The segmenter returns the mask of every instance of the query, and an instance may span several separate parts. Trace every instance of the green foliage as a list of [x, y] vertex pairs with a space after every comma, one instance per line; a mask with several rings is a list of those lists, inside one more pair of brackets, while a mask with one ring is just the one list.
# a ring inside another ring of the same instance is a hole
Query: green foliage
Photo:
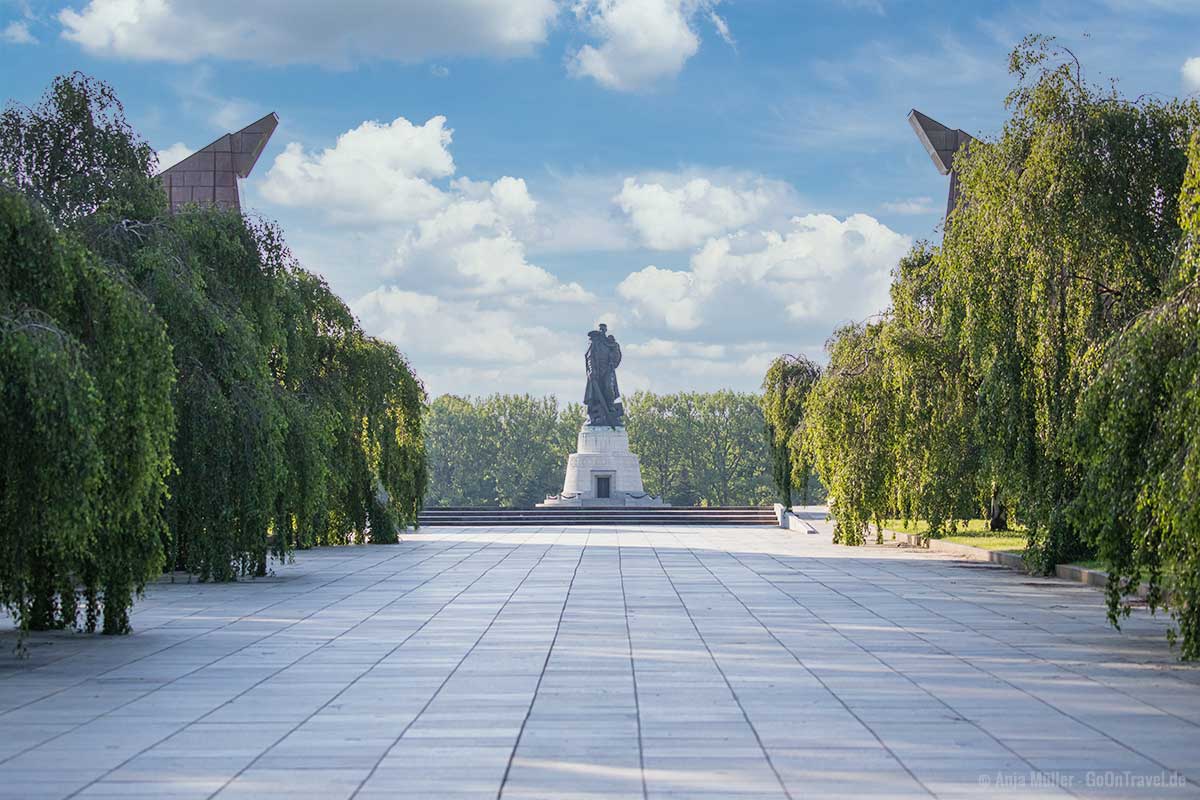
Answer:
[[492, 469], [484, 467], [493, 443], [489, 441], [487, 426], [479, 401], [451, 395], [442, 395], [430, 402], [425, 425], [425, 442], [429, 465], [429, 491], [425, 500], [429, 506], [454, 507], [493, 506], [497, 504], [495, 483], [491, 478]]
[[693, 459], [689, 457], [687, 449], [695, 441], [693, 408], [682, 394], [661, 395], [644, 392], [638, 392], [624, 400], [627, 414], [626, 425], [632, 448], [639, 457], [644, 486], [648, 493], [659, 496], [672, 505], [681, 506], [699, 505], [701, 496], [695, 477]]
[[193, 572], [205, 580], [227, 580], [255, 572], [268, 554], [266, 531], [272, 521], [276, 493], [288, 478], [284, 447], [287, 420], [277, 397], [269, 358], [282, 339], [276, 308], [277, 265], [263, 263], [252, 231], [235, 212], [196, 210], [167, 218], [142, 231], [129, 244], [129, 271], [152, 299], [159, 314], [166, 320], [174, 350], [178, 381], [175, 399], [180, 427], [173, 451], [178, 468], [171, 481], [169, 554], [172, 568]]
[[927, 520], [931, 537], [956, 529], [954, 519], [969, 517], [975, 512], [976, 486], [981, 468], [976, 429], [976, 407], [973, 386], [964, 374], [965, 364], [955, 333], [961, 325], [962, 306], [945, 293], [938, 263], [931, 248], [922, 242], [897, 264], [891, 289], [892, 311], [882, 329], [882, 339], [885, 388], [891, 398], [893, 411], [895, 482], [895, 507], [906, 518]]
[[872, 324], [845, 327], [829, 342], [830, 364], [805, 405], [805, 441], [834, 497], [831, 507], [842, 542], [860, 542], [867, 523], [885, 514], [929, 520], [931, 536], [954, 530], [954, 519], [973, 515], [983, 497], [1010, 507], [1028, 532], [1026, 563], [1042, 571], [1097, 553], [1110, 571], [1110, 616], [1117, 621], [1125, 588], [1144, 579], [1151, 585], [1151, 605], [1167, 604], [1179, 621], [1185, 658], [1200, 657], [1200, 471], [1195, 438], [1200, 426], [1197, 291], [1200, 259], [1200, 160], [1194, 138], [1200, 125], [1200, 106], [1193, 100], [1128, 99], [1085, 83], [1077, 60], [1033, 36], [1014, 51], [1011, 66], [1020, 83], [1008, 100], [1011, 116], [998, 140], [974, 142], [956, 157], [961, 193], [940, 249], [920, 246], [901, 262], [894, 275], [891, 309]]
[[488, 438], [493, 444], [488, 473], [495, 488], [495, 502], [502, 507], [526, 507], [542, 501], [549, 492], [539, 487], [552, 487], [561, 483], [566, 454], [572, 448], [577, 428], [565, 413], [559, 413], [555, 397], [535, 398], [527, 395], [511, 396], [496, 395], [484, 400], [481, 410], [487, 423]]
[[810, 503], [809, 486], [812, 474], [812, 465], [803, 446], [804, 424], [804, 404], [812, 387], [820, 377], [820, 368], [804, 356], [785, 355], [774, 360], [768, 370], [763, 382], [762, 410], [765, 422], [765, 430], [771, 455], [773, 481], [778, 491], [779, 502], [788, 507], [792, 506], [793, 488], [799, 486], [802, 505]]
[[893, 308], [869, 324], [848, 326], [836, 332], [827, 346], [832, 361], [805, 408], [804, 450], [818, 463], [818, 471], [833, 495], [831, 508], [840, 542], [862, 544], [868, 526], [883, 518], [897, 514], [906, 519], [921, 519], [929, 522], [928, 535], [936, 537], [955, 530], [955, 521], [977, 513], [976, 493], [981, 471], [975, 398], [957, 336], [962, 307], [946, 295], [933, 249], [920, 243], [896, 266], [891, 292]]
[[584, 415], [579, 405], [571, 404], [560, 411], [556, 397], [535, 398], [528, 395], [496, 395], [475, 399], [443, 394], [429, 405], [426, 443], [431, 473], [429, 506], [469, 506], [528, 508], [561, 489], [567, 456], [574, 448], [576, 435]]
[[0, 203], [0, 372], [3, 378], [3, 400], [0, 404], [0, 449], [5, 453], [0, 524], [4, 556], [0, 561], [0, 598], [16, 615], [22, 627], [39, 629], [75, 623], [77, 589], [83, 588], [88, 629], [96, 627], [102, 602], [105, 633], [126, 633], [131, 597], [162, 568], [161, 515], [174, 421], [170, 399], [174, 375], [164, 326], [141, 295], [72, 239], [55, 232], [46, 217], [12, 190], [1, 190]]
[[166, 217], [162, 189], [152, 175], [154, 153], [131, 129], [111, 88], [77, 73], [56, 80], [36, 110], [10, 106], [0, 119], [0, 336], [0, 444], [5, 458], [0, 480], [0, 599], [27, 629], [75, 624], [81, 592], [89, 630], [102, 618], [105, 633], [126, 633], [133, 595], [166, 566], [216, 581], [265, 573], [270, 552], [282, 559], [295, 547], [353, 542], [394, 542], [400, 529], [416, 523], [426, 484], [423, 429], [424, 389], [394, 345], [368, 337], [323, 280], [300, 269], [276, 227], [228, 212], [199, 208]]
[[945, 281], [964, 308], [961, 338], [976, 386], [987, 458], [1030, 529], [1030, 561], [1044, 568], [1088, 554], [1087, 538], [1065, 511], [1080, 488], [1080, 475], [1069, 448], [1080, 392], [1090, 377], [1087, 354], [1161, 296], [1179, 233], [1177, 200], [1186, 165], [1186, 142], [1200, 119], [1195, 102], [1123, 99], [1114, 90], [1102, 91], [1083, 82], [1077, 62], [1052, 51], [1045, 39], [1031, 38], [1014, 53], [1013, 68], [1021, 82], [1008, 101], [1013, 114], [998, 142], [974, 144], [959, 166], [963, 200], [950, 226], [938, 261]]
[[[0, 601], [11, 610], [22, 628], [44, 629], [61, 625], [66, 613], [75, 614], [75, 591], [88, 550], [103, 471], [103, 459], [96, 437], [102, 412], [94, 381], [83, 365], [79, 343], [49, 319], [28, 311], [11, 317], [6, 309], [0, 324], [0, 428], [4, 457], [0, 516]], [[57, 608], [59, 590], [68, 594], [67, 609]]]
[[772, 489], [768, 445], [763, 433], [765, 426], [760, 398], [753, 394], [723, 390], [709, 393], [679, 393], [666, 395], [638, 392], [626, 399], [631, 447], [640, 457], [646, 491], [661, 496], [674, 506], [701, 505], [705, 506], [758, 505], [771, 502], [775, 493]]
[[1169, 605], [1180, 626], [1184, 658], [1200, 658], [1200, 279], [1200, 249], [1196, 245], [1200, 230], [1200, 133], [1191, 144], [1191, 167], [1181, 195], [1180, 218], [1186, 232], [1175, 281], [1183, 287], [1140, 315], [1095, 353], [1097, 375], [1083, 393], [1073, 444], [1075, 455], [1082, 467], [1082, 489], [1071, 506], [1074, 521], [1085, 531], [1109, 574], [1108, 599], [1110, 618], [1114, 623], [1130, 609], [1122, 603], [1125, 590], [1147, 581], [1151, 606]]
[[870, 523], [875, 523], [878, 541], [882, 535], [882, 520], [890, 516], [894, 506], [893, 489], [895, 479], [895, 398], [886, 385], [882, 341], [885, 325], [882, 321], [846, 326], [837, 331], [827, 345], [830, 363], [809, 394], [804, 410], [805, 426], [804, 445], [830, 495], [830, 509], [835, 521], [834, 542], [850, 545], [863, 544]]
[[178, 469], [171, 482], [169, 554], [172, 566], [215, 581], [263, 573], [269, 552], [282, 559], [292, 548], [366, 541], [395, 541], [398, 530], [414, 523], [426, 485], [421, 424], [424, 391], [396, 347], [364, 335], [348, 310], [320, 279], [301, 270], [273, 226], [248, 224], [238, 213], [196, 208], [131, 232], [113, 231], [103, 240], [112, 253], [130, 252], [131, 271], [167, 322], [177, 358], [179, 432], [174, 446]]
[[77, 72], [55, 78], [35, 109], [10, 103], [0, 115], [0, 172], [8, 175], [22, 190], [44, 207], [55, 225], [70, 225], [98, 213], [116, 219], [149, 220], [166, 207], [165, 193], [152, 176], [157, 162], [153, 149], [126, 122], [122, 105], [109, 85]]
[[[350, 390], [347, 398], [350, 424], [345, 445], [360, 451], [365, 470], [343, 499], [343, 508], [354, 510], [356, 501], [366, 523], [352, 532], [352, 540], [361, 540], [364, 535], [376, 543], [395, 542], [403, 527], [414, 526], [425, 495], [427, 479], [422, 420], [426, 397], [423, 387], [397, 349], [389, 343], [356, 332], [351, 338], [348, 353], [341, 365], [343, 380]], [[360, 457], [355, 452], [350, 461], [357, 463]]]

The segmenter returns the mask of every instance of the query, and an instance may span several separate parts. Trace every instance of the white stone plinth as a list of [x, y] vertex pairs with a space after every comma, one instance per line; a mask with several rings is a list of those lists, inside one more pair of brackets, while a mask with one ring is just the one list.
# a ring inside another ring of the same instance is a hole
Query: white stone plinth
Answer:
[[[646, 494], [642, 482], [638, 457], [630, 451], [627, 432], [623, 426], [614, 427], [585, 425], [578, 434], [577, 451], [569, 456], [562, 493], [557, 496], [549, 496], [539, 507], [566, 506], [570, 507], [643, 506], [665, 506], [660, 498]], [[598, 496], [598, 487], [606, 477], [609, 484], [609, 498]]]

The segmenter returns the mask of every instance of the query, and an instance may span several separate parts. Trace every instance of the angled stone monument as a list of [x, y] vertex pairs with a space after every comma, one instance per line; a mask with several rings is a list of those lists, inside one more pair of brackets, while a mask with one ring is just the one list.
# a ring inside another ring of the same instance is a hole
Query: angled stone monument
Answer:
[[158, 176], [167, 192], [172, 212], [188, 204], [211, 205], [226, 209], [241, 210], [238, 178], [247, 178], [278, 124], [278, 116], [272, 112], [235, 133], [228, 133], [169, 168], [162, 171]]
[[646, 493], [641, 479], [639, 458], [630, 451], [628, 436], [624, 426], [624, 412], [615, 371], [621, 360], [621, 350], [613, 335], [608, 334], [606, 324], [600, 324], [597, 329], [588, 333], [589, 346], [585, 354], [586, 385], [584, 399], [588, 417], [578, 435], [576, 452], [569, 455], [562, 494], [549, 496], [537, 507], [574, 507], [581, 508], [666, 506], [661, 498]]
[[956, 206], [959, 192], [958, 180], [952, 160], [961, 148], [968, 147], [973, 137], [959, 129], [951, 129], [913, 108], [908, 115], [908, 120], [941, 175], [950, 175], [950, 183], [946, 213], [947, 219]]

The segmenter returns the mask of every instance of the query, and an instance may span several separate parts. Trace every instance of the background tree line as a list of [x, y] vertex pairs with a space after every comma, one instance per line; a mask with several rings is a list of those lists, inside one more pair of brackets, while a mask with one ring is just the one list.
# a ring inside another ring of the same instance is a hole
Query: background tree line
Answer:
[[55, 80], [36, 109], [10, 104], [0, 117], [0, 480], [0, 599], [27, 630], [72, 625], [114, 633], [127, 632], [133, 595], [164, 570], [184, 570], [214, 581], [265, 573], [269, 554], [284, 558], [293, 548], [366, 541], [395, 541], [399, 527], [415, 523], [426, 481], [422, 428], [423, 388], [396, 347], [365, 335], [343, 302], [292, 257], [278, 228], [231, 212], [200, 208], [169, 216], [152, 150], [125, 121], [121, 105], [110, 87], [76, 73]]
[[1148, 580], [1152, 607], [1168, 606], [1178, 621], [1184, 658], [1200, 657], [1200, 143], [1200, 108], [1195, 100], [1128, 99], [1085, 82], [1078, 61], [1040, 37], [1029, 37], [1011, 56], [1017, 86], [1007, 99], [1011, 115], [997, 139], [975, 141], [955, 159], [962, 192], [939, 247], [920, 243], [895, 269], [888, 312], [837, 330], [827, 344], [829, 363], [801, 403], [802, 432], [789, 443], [794, 464], [813, 464], [830, 490], [837, 541], [857, 545], [885, 517], [927, 519], [935, 535], [983, 509], [1000, 525], [1008, 513], [1028, 528], [1027, 564], [1044, 571], [1079, 558], [1100, 558], [1110, 576], [1108, 599], [1113, 624], [1129, 609], [1121, 601], [1129, 587]]
[[[468, 398], [444, 395], [431, 402], [424, 429], [430, 477], [426, 504], [430, 506], [481, 506], [528, 507], [561, 490], [567, 457], [575, 448], [577, 435], [586, 415], [579, 404], [559, 405], [556, 399], [514, 395]], [[726, 391], [659, 395], [640, 391], [624, 400], [631, 448], [639, 456], [645, 488], [673, 505], [755, 505], [772, 501], [763, 415], [757, 395]]]

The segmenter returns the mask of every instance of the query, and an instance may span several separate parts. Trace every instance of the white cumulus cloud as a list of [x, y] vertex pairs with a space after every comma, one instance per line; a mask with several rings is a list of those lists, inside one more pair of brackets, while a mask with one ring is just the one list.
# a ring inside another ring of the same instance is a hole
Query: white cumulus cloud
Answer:
[[563, 330], [562, 320], [534, 319], [524, 310], [491, 307], [484, 301], [472, 298], [456, 299], [390, 286], [381, 286], [351, 301], [351, 307], [367, 331], [397, 343], [403, 349], [431, 393], [486, 394], [494, 391], [557, 394], [562, 401], [578, 401], [582, 392], [582, 369], [588, 323], [578, 319]]
[[[389, 122], [365, 122], [326, 142], [288, 144], [269, 169], [246, 182], [247, 195], [268, 205], [267, 213], [290, 212], [289, 237], [306, 265], [328, 277], [334, 289], [347, 298], [368, 332], [397, 342], [433, 392], [554, 392], [571, 401], [579, 398], [586, 330], [605, 320], [628, 351], [621, 386], [627, 395], [641, 387], [664, 391], [756, 386], [770, 358], [780, 352], [819, 352], [820, 343], [837, 323], [885, 308], [890, 271], [911, 242], [870, 216], [796, 215], [802, 202], [789, 184], [725, 168], [552, 177], [548, 185], [509, 174], [481, 179], [457, 174], [450, 123], [440, 116], [416, 123], [401, 117]], [[628, 253], [656, 250], [655, 257], [627, 267]], [[604, 278], [614, 273], [620, 282], [615, 287]]]
[[705, 177], [679, 177], [667, 176], [647, 179], [626, 178], [620, 192], [612, 199], [625, 214], [645, 245], [655, 250], [675, 250], [695, 247], [710, 237], [743, 227], [759, 220], [770, 211], [794, 204], [791, 188], [781, 182], [742, 177], [729, 183], [718, 183]]
[[299, 143], [289, 143], [283, 153], [278, 156], [267, 175], [262, 191], [266, 198], [279, 205], [321, 208], [337, 221], [368, 223], [414, 221], [435, 213], [448, 203], [444, 193], [431, 181], [454, 173], [454, 161], [448, 149], [452, 136], [444, 117], [437, 116], [418, 126], [401, 116], [386, 125], [369, 120], [339, 136], [335, 146], [316, 153], [307, 152]]
[[1200, 56], [1187, 59], [1182, 66], [1181, 71], [1184, 86], [1186, 91], [1193, 92], [1200, 92]]
[[651, 265], [627, 276], [617, 287], [618, 294], [633, 305], [635, 309], [661, 321], [673, 330], [687, 330], [695, 328], [701, 323], [700, 305], [704, 297], [704, 291], [695, 285], [695, 275], [689, 272], [664, 269]]
[[520, 324], [512, 311], [485, 309], [477, 301], [450, 301], [435, 295], [386, 286], [368, 293], [353, 303], [353, 310], [373, 332], [406, 345], [416, 357], [435, 355], [481, 362], [519, 363], [535, 359], [540, 341], [552, 335], [546, 328]]
[[195, 152], [195, 148], [190, 147], [182, 142], [177, 142], [164, 149], [156, 151], [158, 162], [158, 168], [160, 172], [178, 163], [188, 156]]
[[626, 353], [642, 358], [672, 358], [683, 357], [700, 358], [710, 360], [722, 359], [728, 355], [730, 348], [724, 345], [657, 338], [653, 338], [643, 343], [633, 343], [623, 349]]
[[64, 36], [94, 54], [134, 59], [188, 62], [208, 56], [276, 64], [313, 63], [341, 66], [363, 60], [384, 59], [412, 62], [441, 56], [472, 55], [511, 57], [527, 55], [544, 42], [559, 9], [555, 0], [375, 0], [341, 0], [337, 3], [260, 0], [248, 3], [229, 0], [88, 0], [81, 8], [69, 7], [59, 13]]
[[840, 219], [821, 213], [794, 218], [786, 231], [740, 232], [710, 239], [691, 258], [689, 271], [664, 270], [652, 265], [631, 274], [618, 287], [619, 294], [631, 303], [638, 314], [674, 330], [691, 330], [712, 325], [734, 325], [776, 315], [781, 308], [795, 322], [830, 324], [862, 317], [887, 306], [890, 270], [911, 245], [911, 240], [863, 213]]
[[[568, 58], [568, 72], [575, 77], [590, 77], [607, 88], [624, 91], [637, 90], [678, 74], [686, 63], [700, 48], [700, 38], [694, 26], [694, 19], [717, 3], [704, 0], [580, 0], [575, 6], [576, 16], [598, 42], [583, 46]], [[710, 18], [722, 38], [733, 41], [725, 21], [713, 14]]]
[[396, 271], [434, 270], [446, 278], [452, 288], [467, 294], [500, 296], [517, 305], [530, 298], [579, 303], [594, 298], [577, 283], [563, 283], [548, 271], [529, 262], [521, 233], [531, 228], [537, 204], [530, 195], [524, 180], [506, 176], [492, 183], [459, 179], [453, 183], [452, 190], [444, 195], [446, 202], [439, 212], [420, 221], [406, 233], [397, 247]]
[[523, 236], [532, 230], [537, 206], [523, 179], [505, 176], [493, 182], [460, 177], [448, 180], [456, 169], [449, 148], [453, 134], [440, 115], [417, 126], [401, 116], [387, 124], [368, 121], [338, 137], [335, 146], [316, 152], [293, 142], [275, 159], [261, 187], [263, 197], [278, 205], [308, 209], [343, 227], [372, 230], [374, 235], [395, 237], [394, 254], [384, 273], [421, 279], [423, 285], [454, 296], [491, 297], [513, 306], [533, 299], [557, 302], [582, 302], [593, 298], [579, 283], [559, 281], [552, 273], [528, 260]]

